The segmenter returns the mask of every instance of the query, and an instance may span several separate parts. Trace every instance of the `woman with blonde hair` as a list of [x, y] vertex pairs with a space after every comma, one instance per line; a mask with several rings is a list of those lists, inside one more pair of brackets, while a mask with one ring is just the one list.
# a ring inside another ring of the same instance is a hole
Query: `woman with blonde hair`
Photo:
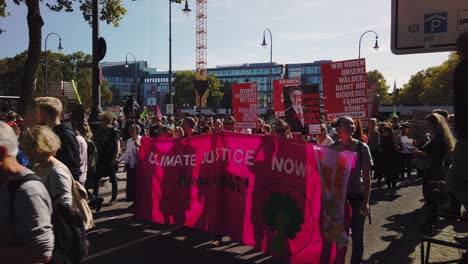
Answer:
[[32, 169], [38, 176], [42, 178], [51, 198], [67, 205], [72, 206], [73, 199], [72, 196], [72, 191], [73, 177], [69, 169], [64, 164], [54, 157], [61, 145], [60, 139], [58, 137], [50, 128], [43, 126], [34, 126], [31, 130], [24, 132], [22, 139], [24, 150], [34, 165]]
[[177, 126], [175, 127], [174, 128], [174, 137], [177, 138], [183, 138], [184, 136], [184, 132], [182, 128], [183, 127]]
[[435, 113], [426, 116], [427, 125], [432, 135], [430, 141], [425, 144], [422, 148], [422, 151], [415, 149], [411, 149], [417, 162], [415, 164], [418, 168], [424, 170], [423, 179], [423, 194], [427, 206], [426, 219], [423, 225], [424, 231], [432, 233], [435, 222], [435, 218], [438, 212], [437, 211], [436, 201], [432, 195], [432, 190], [436, 187], [433, 183], [445, 180], [446, 173], [444, 169], [444, 163], [453, 151], [456, 143], [455, 139], [451, 133], [445, 118], [439, 114]]
[[328, 147], [329, 145], [333, 143], [333, 141], [331, 137], [329, 135], [328, 137], [326, 125], [327, 124], [323, 123], [320, 125], [320, 129], [321, 133], [318, 135], [317, 136], [317, 140], [318, 144]]
[[454, 149], [456, 141], [451, 132], [444, 117], [437, 113], [433, 113], [425, 117], [429, 129], [432, 135], [431, 140], [424, 145], [421, 151], [416, 149], [412, 149], [412, 152], [416, 158], [421, 161], [416, 164], [419, 168], [424, 170], [423, 183], [423, 193], [425, 198], [428, 199], [430, 190], [429, 189], [427, 183], [431, 181], [441, 181], [445, 179], [444, 163]]

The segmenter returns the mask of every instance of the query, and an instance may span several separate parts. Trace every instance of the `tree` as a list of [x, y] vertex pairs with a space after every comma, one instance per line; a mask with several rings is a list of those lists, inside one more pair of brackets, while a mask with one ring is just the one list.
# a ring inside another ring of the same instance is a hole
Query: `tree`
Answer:
[[[23, 104], [20, 105], [19, 111], [23, 116], [26, 112], [28, 106], [32, 105], [33, 99], [33, 95], [36, 89], [38, 70], [40, 65], [42, 33], [42, 29], [44, 22], [40, 10], [40, 6], [43, 0], [12, 0], [16, 5], [25, 4], [28, 10], [27, 20], [29, 35], [29, 43], [22, 81], [21, 90], [21, 96]], [[58, 0], [54, 1], [49, 1], [45, 4], [50, 10], [58, 12], [62, 11], [69, 12], [74, 12], [74, 5], [79, 5], [79, 8], [83, 15], [85, 21], [91, 23], [92, 13], [92, 0]], [[117, 27], [120, 21], [126, 13], [126, 9], [122, 5], [122, 0], [99, 0], [102, 7], [100, 11], [100, 20]], [[7, 5], [5, 0], [0, 0], [0, 18], [11, 15], [6, 11]]]
[[268, 199], [263, 206], [262, 210], [265, 224], [273, 230], [276, 230], [276, 235], [271, 244], [272, 250], [282, 255], [286, 255], [290, 252], [285, 252], [286, 248], [287, 239], [294, 239], [299, 231], [301, 230], [301, 226], [304, 222], [304, 216], [299, 206], [289, 195], [275, 192]]
[[174, 100], [176, 106], [181, 106], [188, 103], [189, 105], [194, 106], [195, 104], [195, 90], [193, 82], [195, 79], [195, 73], [191, 71], [181, 71], [176, 73], [176, 76], [173, 83], [175, 89], [175, 93]]
[[416, 104], [421, 101], [420, 100], [420, 95], [422, 91], [424, 78], [425, 78], [425, 73], [424, 71], [420, 71], [413, 75], [412, 75], [408, 83], [404, 85], [402, 89], [399, 94], [397, 103], [401, 104]]
[[376, 88], [375, 93], [375, 100], [380, 100], [380, 102], [378, 103], [388, 104], [392, 103], [392, 99], [390, 95], [388, 93], [389, 86], [388, 86], [385, 78], [382, 73], [377, 70], [375, 70], [367, 72], [367, 81], [369, 85], [375, 85]]
[[404, 85], [402, 90], [399, 94], [399, 103], [408, 104], [449, 104], [453, 103], [452, 84], [452, 78], [454, 70], [459, 60], [459, 59], [456, 53], [451, 53], [448, 59], [439, 66], [430, 67], [424, 70], [420, 71], [414, 75], [412, 75], [408, 83]]
[[[195, 100], [196, 100], [194, 83], [193, 82], [196, 77], [195, 73], [192, 71], [181, 71], [177, 72], [173, 84], [175, 88], [175, 105], [179, 107], [187, 103], [191, 106], [195, 106]], [[215, 106], [214, 105], [215, 100], [209, 100], [212, 99], [222, 98], [223, 94], [222, 89], [223, 86], [219, 80], [213, 75], [209, 75], [208, 78], [209, 85], [208, 90], [208, 101], [212, 102], [211, 106]]]
[[27, 56], [27, 52], [25, 51], [11, 58], [5, 58], [0, 60], [0, 95], [19, 95], [18, 91], [18, 87], [20, 87], [23, 74], [24, 70], [24, 65]]
[[[89, 109], [92, 101], [92, 71], [89, 64], [91, 60], [91, 55], [81, 52], [77, 52], [67, 55], [60, 53], [48, 52], [48, 79], [55, 81], [61, 80], [66, 81], [74, 80], [77, 86], [78, 93], [80, 96], [85, 109]], [[9, 95], [18, 95], [18, 91], [17, 87], [20, 87], [23, 74], [24, 64], [26, 60], [27, 52], [25, 51], [12, 58], [5, 58], [0, 60], [0, 87]], [[109, 88], [108, 81], [104, 79], [101, 86], [101, 96], [103, 104], [110, 103], [112, 99], [113, 95]], [[44, 77], [45, 65], [41, 65], [39, 69], [38, 74], [36, 94], [44, 93], [45, 83]], [[41, 56], [46, 55], [43, 52]]]
[[218, 105], [218, 100], [221, 100], [224, 94], [222, 90], [223, 90], [223, 85], [218, 78], [213, 75], [208, 75], [209, 88], [209, 92], [208, 101], [207, 103], [208, 107], [217, 107]]

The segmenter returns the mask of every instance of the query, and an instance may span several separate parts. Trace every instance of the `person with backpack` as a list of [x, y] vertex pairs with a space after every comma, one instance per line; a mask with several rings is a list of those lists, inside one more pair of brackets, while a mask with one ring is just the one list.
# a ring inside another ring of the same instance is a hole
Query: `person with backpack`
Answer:
[[71, 122], [67, 121], [62, 121], [60, 120], [63, 110], [63, 106], [60, 100], [54, 97], [39, 97], [35, 99], [36, 105], [36, 117], [39, 125], [43, 125], [51, 128], [61, 141], [61, 145], [56, 154], [56, 158], [68, 167], [73, 176], [74, 180], [79, 181], [81, 174], [79, 145], [74, 132]]
[[99, 197], [99, 183], [101, 178], [108, 176], [112, 186], [112, 194], [110, 202], [109, 200], [109, 205], [115, 204], [117, 200], [117, 190], [118, 186], [116, 174], [117, 157], [119, 156], [120, 150], [120, 138], [119, 133], [112, 125], [112, 113], [105, 112], [99, 115], [100, 129], [95, 135], [94, 141], [96, 145], [98, 153], [96, 168], [96, 172], [98, 181], [94, 189], [94, 196]]
[[336, 129], [338, 132], [339, 140], [331, 144], [330, 148], [339, 151], [345, 150], [357, 153], [356, 163], [349, 176], [347, 188], [347, 198], [352, 208], [351, 228], [352, 246], [351, 264], [357, 264], [362, 262], [364, 247], [364, 225], [366, 216], [370, 213], [369, 203], [370, 195], [370, 171], [372, 164], [372, 160], [369, 148], [367, 144], [352, 138], [355, 128], [352, 117], [344, 116], [338, 118], [335, 124]]
[[[0, 121], [0, 207], [3, 208], [0, 212], [0, 261], [2, 264], [19, 263], [47, 263], [51, 260], [54, 247], [54, 235], [51, 217], [52, 215], [52, 203], [47, 190], [43, 184], [39, 181], [37, 176], [30, 170], [18, 163], [16, 156], [18, 152], [18, 140], [12, 128], [4, 122]], [[37, 180], [27, 180], [33, 178]]]
[[71, 207], [73, 203], [72, 191], [73, 177], [69, 169], [64, 164], [54, 157], [61, 145], [60, 139], [58, 137], [52, 130], [44, 126], [36, 126], [23, 133], [23, 146], [25, 152], [34, 164], [32, 169], [43, 181], [52, 199], [63, 203]]
[[[91, 211], [87, 203], [87, 196], [86, 191], [79, 182], [74, 180], [72, 175], [68, 168], [61, 162], [54, 157], [61, 145], [58, 137], [50, 128], [43, 126], [36, 126], [23, 134], [24, 149], [26, 153], [35, 164], [32, 169], [39, 177], [47, 189], [52, 200], [53, 211], [52, 218], [52, 223], [54, 227], [54, 235], [56, 243], [53, 256], [53, 263], [80, 263], [80, 261], [87, 253], [88, 243], [86, 239], [86, 231], [95, 226]], [[61, 262], [62, 258], [70, 262]]]

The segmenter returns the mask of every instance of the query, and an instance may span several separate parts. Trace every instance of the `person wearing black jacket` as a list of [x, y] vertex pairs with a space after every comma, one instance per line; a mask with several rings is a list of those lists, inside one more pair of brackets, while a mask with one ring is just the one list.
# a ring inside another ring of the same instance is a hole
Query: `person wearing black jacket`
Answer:
[[47, 126], [53, 130], [56, 135], [60, 138], [61, 144], [61, 148], [57, 151], [56, 158], [68, 167], [75, 181], [78, 181], [81, 174], [80, 165], [79, 146], [71, 122], [67, 121], [61, 122], [60, 118], [62, 114], [63, 108], [61, 101], [54, 97], [39, 97], [35, 99], [36, 105], [36, 118], [39, 125]]
[[[465, 159], [468, 155], [468, 104], [465, 102], [468, 95], [468, 31], [461, 34], [457, 42], [457, 50], [460, 61], [457, 66], [454, 72], [454, 78], [453, 89], [455, 125], [455, 131], [458, 137], [453, 154], [452, 165], [447, 177], [447, 186], [450, 192], [463, 204], [465, 208], [468, 208], [468, 194], [466, 191], [466, 187], [468, 184], [468, 164]], [[461, 239], [464, 244], [468, 244], [468, 237]]]

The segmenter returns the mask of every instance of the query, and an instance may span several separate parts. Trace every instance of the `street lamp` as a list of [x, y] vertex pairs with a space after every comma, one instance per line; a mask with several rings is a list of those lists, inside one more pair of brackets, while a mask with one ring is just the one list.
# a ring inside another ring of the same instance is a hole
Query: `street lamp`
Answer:
[[[133, 57], [134, 61], [134, 73], [133, 78], [135, 87], [135, 91], [134, 92], [135, 96], [134, 96], [137, 103], [138, 103], [138, 96], [137, 81], [137, 65], [136, 56], [132, 53], [127, 53], [126, 56], [125, 64], [125, 68], [127, 68], [129, 67], [128, 62], [128, 56], [130, 55]], [[136, 107], [132, 106], [133, 115], [134, 125], [136, 124], [136, 120], [137, 118], [135, 115], [135, 108]]]
[[[171, 104], [173, 104], [172, 82], [172, 3], [181, 3], [181, 0], [169, 0], [169, 78], [168, 76], [169, 83], [170, 103]], [[188, 6], [188, 1], [186, 0], [185, 3], [185, 8], [183, 9], [182, 10], [185, 15], [189, 15], [191, 11]]]
[[379, 48], [378, 41], [378, 35], [375, 31], [371, 30], [369, 30], [365, 32], [361, 35], [359, 42], [359, 57], [358, 57], [360, 60], [361, 50], [361, 43], [362, 37], [366, 34], [371, 32], [375, 34], [375, 44], [373, 48], [376, 50], [380, 49]]
[[135, 99], [137, 102], [138, 104], [138, 97], [137, 80], [137, 63], [135, 55], [132, 53], [127, 53], [126, 56], [125, 64], [125, 68], [129, 68], [128, 60], [128, 56], [131, 55], [133, 57], [134, 61], [134, 73], [133, 78], [135, 89], [134, 94], [135, 92]]
[[63, 49], [61, 41], [61, 36], [56, 33], [50, 33], [46, 36], [45, 43], [45, 94], [49, 93], [48, 92], [48, 63], [47, 46], [47, 42], [50, 35], [54, 35], [58, 37], [59, 39], [59, 45], [57, 49], [60, 51], [63, 50]]
[[269, 33], [270, 37], [270, 54], [269, 81], [268, 87], [267, 91], [268, 107], [270, 107], [272, 102], [272, 98], [271, 91], [273, 90], [272, 87], [272, 57], [273, 41], [272, 34], [270, 30], [271, 29], [266, 28], [263, 33], [263, 38], [262, 47], [266, 48], [268, 44], [266, 43], [265, 34], [267, 32]]

